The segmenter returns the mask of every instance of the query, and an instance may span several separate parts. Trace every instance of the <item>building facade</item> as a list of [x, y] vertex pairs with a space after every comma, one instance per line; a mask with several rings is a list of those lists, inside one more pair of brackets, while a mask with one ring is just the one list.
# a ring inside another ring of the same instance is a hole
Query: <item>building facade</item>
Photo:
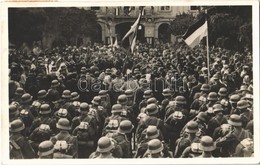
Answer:
[[[175, 16], [184, 12], [189, 13], [196, 13], [198, 7], [192, 6], [146, 6], [144, 8], [138, 29], [137, 40], [144, 42], [153, 43], [158, 41], [166, 43], [167, 42], [175, 42], [176, 37], [170, 34], [169, 30], [170, 26], [170, 22], [174, 19]], [[97, 36], [97, 40], [101, 41], [107, 44], [111, 43], [111, 35], [114, 42], [116, 36], [119, 41], [120, 41], [130, 28], [137, 18], [139, 14], [140, 10], [139, 6], [119, 6], [115, 7], [88, 7], [84, 8], [87, 10], [91, 9], [96, 11], [98, 19], [99, 26], [100, 36]]]

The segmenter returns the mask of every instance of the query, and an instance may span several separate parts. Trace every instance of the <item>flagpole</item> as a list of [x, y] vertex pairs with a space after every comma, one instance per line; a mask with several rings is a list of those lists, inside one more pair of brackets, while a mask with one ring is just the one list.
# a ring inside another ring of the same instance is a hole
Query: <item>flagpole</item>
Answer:
[[[210, 62], [209, 49], [208, 34], [209, 36], [208, 31], [208, 27], [207, 30], [206, 40], [207, 52], [207, 61], [208, 75], [208, 84], [210, 80], [210, 67], [209, 69], [210, 65]], [[207, 10], [205, 10], [206, 15], [207, 14]], [[206, 19], [207, 22], [207, 15], [205, 19]]]

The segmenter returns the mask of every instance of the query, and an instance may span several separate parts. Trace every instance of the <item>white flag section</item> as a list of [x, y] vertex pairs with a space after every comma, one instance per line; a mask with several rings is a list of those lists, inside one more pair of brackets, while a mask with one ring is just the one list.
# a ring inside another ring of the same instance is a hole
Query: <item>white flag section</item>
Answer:
[[204, 18], [200, 20], [190, 27], [189, 28], [185, 34], [184, 34], [183, 38], [185, 42], [189, 47], [193, 48], [200, 43], [200, 42], [203, 38], [204, 37], [208, 35], [208, 27], [207, 22], [205, 18]]

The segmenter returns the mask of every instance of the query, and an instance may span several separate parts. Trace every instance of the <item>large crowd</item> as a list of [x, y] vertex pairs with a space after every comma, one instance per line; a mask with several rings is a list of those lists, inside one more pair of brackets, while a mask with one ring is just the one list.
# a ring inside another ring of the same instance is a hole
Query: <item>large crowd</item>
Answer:
[[247, 49], [241, 52], [212, 47], [210, 49], [209, 69], [207, 63], [206, 48], [201, 45], [191, 49], [181, 43], [171, 44], [163, 44], [157, 43], [153, 46], [149, 44], [139, 43], [134, 53], [130, 53], [122, 48], [116, 48], [103, 44], [96, 44], [85, 46], [64, 46], [44, 50], [36, 44], [32, 49], [26, 48], [9, 49], [9, 133], [10, 159], [55, 158], [86, 158], [179, 158], [210, 157], [252, 157], [254, 153], [253, 146], [253, 94], [252, 53]]

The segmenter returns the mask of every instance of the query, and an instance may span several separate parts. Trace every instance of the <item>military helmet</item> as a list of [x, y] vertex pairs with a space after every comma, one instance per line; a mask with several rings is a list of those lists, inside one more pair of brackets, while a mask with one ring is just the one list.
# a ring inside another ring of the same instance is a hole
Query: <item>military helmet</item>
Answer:
[[40, 90], [37, 95], [38, 100], [39, 99], [42, 99], [46, 97], [47, 95], [47, 94], [46, 90]]
[[158, 102], [156, 98], [152, 97], [153, 98], [149, 98], [147, 101], [148, 106], [150, 104], [157, 104]]
[[200, 141], [199, 149], [203, 151], [212, 151], [216, 149], [216, 145], [213, 140], [210, 136], [203, 136]]
[[223, 87], [219, 89], [218, 94], [220, 96], [227, 96], [228, 93], [226, 92], [228, 92], [227, 89], [228, 88]]
[[210, 92], [207, 98], [207, 100], [212, 101], [217, 101], [218, 99], [217, 93], [215, 92]]
[[154, 103], [147, 105], [146, 110], [146, 111], [148, 114], [149, 115], [157, 114], [158, 112], [158, 106], [155, 104]]
[[126, 105], [127, 103], [127, 97], [124, 93], [123, 95], [118, 96], [117, 103], [122, 105]]
[[53, 154], [54, 150], [54, 146], [52, 142], [48, 140], [46, 141], [44, 141], [40, 143], [38, 149], [38, 153], [39, 157], [46, 156]]
[[30, 103], [28, 102], [32, 101], [32, 96], [28, 93], [26, 93], [22, 95], [21, 99], [21, 103]]
[[237, 108], [240, 109], [245, 109], [249, 107], [248, 102], [245, 100], [241, 100], [237, 102]]
[[198, 124], [197, 122], [193, 121], [189, 121], [186, 125], [185, 132], [190, 133], [195, 133], [199, 131]]
[[58, 121], [58, 123], [56, 125], [57, 128], [63, 130], [70, 130], [71, 128], [70, 121], [68, 119], [64, 118], [60, 118]]
[[176, 104], [181, 105], [186, 105], [186, 100], [184, 96], [177, 96], [175, 99]]
[[119, 133], [130, 133], [134, 127], [131, 121], [127, 120], [124, 120], [120, 122], [119, 128], [118, 132], [119, 130]]
[[163, 151], [163, 145], [161, 141], [157, 139], [153, 139], [149, 141], [148, 144], [148, 150], [147, 151], [152, 154], [154, 154], [159, 153]]
[[202, 91], [206, 91], [206, 92], [210, 91], [210, 86], [207, 84], [203, 84], [200, 89]]
[[149, 139], [153, 139], [158, 138], [160, 134], [159, 131], [156, 126], [150, 125], [147, 127], [146, 134], [146, 138]]
[[119, 113], [123, 111], [123, 108], [121, 104], [116, 104], [112, 106], [112, 111], [110, 112], [115, 113]]
[[98, 144], [97, 151], [97, 152], [104, 153], [111, 151], [114, 147], [114, 145], [110, 139], [108, 137], [104, 136], [105, 137], [101, 137], [98, 141], [98, 142], [97, 146]]
[[12, 132], [18, 132], [22, 131], [25, 127], [24, 123], [21, 121], [23, 120], [17, 119], [13, 121], [12, 121], [9, 126], [9, 131]]
[[39, 114], [50, 114], [51, 113], [51, 109], [49, 104], [42, 104], [40, 107]]
[[71, 97], [71, 91], [69, 90], [64, 90], [62, 94], [62, 98], [66, 99], [70, 99]]

